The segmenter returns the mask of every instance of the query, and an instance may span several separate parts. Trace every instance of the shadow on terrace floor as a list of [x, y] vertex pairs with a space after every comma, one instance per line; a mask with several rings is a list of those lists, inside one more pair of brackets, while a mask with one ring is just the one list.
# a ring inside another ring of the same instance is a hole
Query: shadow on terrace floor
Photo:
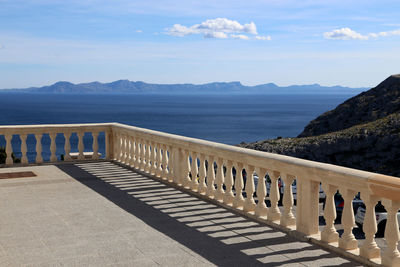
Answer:
[[355, 266], [355, 263], [305, 242], [301, 242], [290, 237], [285, 234], [237, 215], [227, 210], [170, 187], [152, 179], [136, 173], [131, 170], [109, 162], [98, 162], [94, 163], [66, 164], [56, 166], [81, 183], [85, 185], [158, 231], [164, 234], [218, 266], [241, 265], [253, 266], [257, 265], [278, 266], [286, 265], [343, 266]]

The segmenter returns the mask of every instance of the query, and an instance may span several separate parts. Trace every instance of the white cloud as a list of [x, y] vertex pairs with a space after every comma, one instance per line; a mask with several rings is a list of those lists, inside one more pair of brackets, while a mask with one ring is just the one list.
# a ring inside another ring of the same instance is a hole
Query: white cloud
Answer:
[[249, 37], [246, 35], [241, 34], [235, 35], [236, 34], [231, 34], [230, 37], [235, 39], [248, 40], [249, 40]]
[[142, 30], [136, 30], [137, 33], [142, 33]]
[[262, 36], [258, 35], [254, 37], [258, 40], [269, 40], [267, 41], [271, 40], [271, 36]]
[[179, 24], [175, 24], [170, 28], [166, 28], [166, 34], [181, 37], [186, 36], [192, 34], [201, 34], [205, 38], [228, 38], [229, 33], [229, 37], [237, 39], [248, 40], [250, 35], [257, 35], [257, 28], [254, 22], [252, 22], [245, 24], [240, 24], [239, 22], [225, 18], [217, 18], [215, 19], [210, 19], [198, 24], [193, 25], [189, 27]]
[[349, 28], [343, 28], [339, 29], [336, 29], [330, 32], [326, 32], [323, 34], [324, 38], [328, 39], [347, 40], [367, 40], [371, 38], [387, 37], [389, 36], [400, 35], [400, 29], [396, 30], [376, 33], [369, 33], [365, 35], [363, 35], [357, 32], [352, 30]]
[[349, 28], [340, 28], [342, 29], [337, 29], [330, 32], [326, 32], [323, 34], [326, 39], [331, 39], [350, 40], [367, 40], [368, 38], [368, 36], [361, 35], [361, 34], [354, 31]]

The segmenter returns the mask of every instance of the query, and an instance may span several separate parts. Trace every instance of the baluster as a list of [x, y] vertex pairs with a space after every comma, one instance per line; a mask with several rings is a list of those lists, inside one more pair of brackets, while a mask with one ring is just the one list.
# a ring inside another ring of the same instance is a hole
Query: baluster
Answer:
[[141, 139], [140, 142], [140, 171], [144, 171], [146, 166], [145, 159], [146, 152], [145, 149], [146, 149], [145, 147], [145, 143], [144, 139]]
[[338, 187], [324, 183], [323, 182], [322, 187], [325, 192], [326, 196], [326, 200], [325, 204], [324, 215], [326, 225], [321, 233], [321, 240], [325, 242], [330, 243], [337, 242], [339, 236], [334, 225], [334, 221], [336, 218], [336, 209], [334, 200], [334, 196], [338, 189]]
[[218, 158], [217, 161], [217, 172], [215, 180], [217, 187], [214, 195], [214, 199], [221, 202], [223, 201], [224, 193], [225, 193], [223, 188], [224, 182], [224, 177], [223, 162], [222, 158]]
[[130, 163], [132, 155], [132, 146], [131, 139], [129, 135], [125, 135], [126, 150], [125, 148], [126, 154], [124, 164], [128, 166], [130, 165]]
[[20, 135], [21, 143], [21, 154], [22, 152], [21, 162], [22, 164], [26, 164], [28, 163], [27, 152], [27, 143], [26, 145], [27, 134], [22, 134]]
[[174, 167], [175, 161], [174, 155], [175, 151], [172, 146], [169, 146], [167, 147], [168, 151], [167, 165], [168, 171], [168, 181], [170, 182], [174, 182], [175, 177], [174, 173], [175, 173]]
[[145, 146], [144, 155], [144, 170], [147, 174], [150, 170], [150, 165], [151, 167], [150, 160], [151, 154], [150, 145], [148, 141], [147, 140], [143, 140], [144, 142], [144, 148]]
[[65, 152], [64, 161], [71, 161], [71, 158], [70, 153], [71, 149], [70, 140], [71, 132], [65, 132], [64, 135], [65, 139], [65, 143], [64, 148]]
[[156, 143], [155, 142], [151, 142], [151, 162], [150, 171], [152, 175], [156, 175], [157, 165], [157, 158], [156, 160], [157, 152], [158, 148]]
[[248, 167], [246, 169], [246, 181], [245, 186], [246, 198], [243, 206], [243, 210], [247, 212], [253, 212], [255, 208], [256, 205], [254, 200], [254, 196], [253, 196], [255, 191], [254, 178], [254, 167], [250, 165], [248, 165]]
[[184, 187], [185, 188], [189, 189], [190, 187], [191, 181], [189, 176], [190, 170], [189, 151], [187, 150], [182, 150], [182, 155], [183, 169], [182, 180], [183, 178], [182, 184]]
[[78, 160], [84, 160], [84, 156], [83, 151], [84, 153], [84, 148], [83, 139], [84, 133], [83, 131], [79, 131], [77, 132], [78, 140], [78, 152], [79, 150]]
[[265, 180], [265, 176], [267, 172], [266, 169], [261, 168], [257, 168], [258, 177], [258, 183], [256, 191], [258, 200], [257, 206], [255, 208], [255, 213], [257, 216], [267, 218], [268, 209], [265, 203], [265, 198], [267, 193]]
[[386, 224], [385, 233], [384, 233], [387, 246], [382, 255], [382, 264], [386, 266], [400, 266], [400, 254], [397, 247], [400, 236], [399, 233], [399, 226], [397, 218], [397, 213], [400, 208], [400, 201], [396, 201], [385, 199], [382, 201], [387, 211], [387, 220]]
[[180, 149], [176, 147], [172, 147], [172, 153], [170, 162], [170, 166], [172, 166], [172, 172], [170, 171], [171, 176], [174, 183], [178, 185], [182, 185], [181, 180], [181, 165], [182, 165], [180, 161], [181, 159], [181, 154]]
[[120, 161], [123, 165], [124, 164], [126, 163], [127, 155], [127, 143], [126, 136], [125, 134], [121, 134], [120, 139], [121, 139], [120, 143], [121, 141], [121, 157]]
[[42, 153], [41, 155], [42, 151], [42, 146], [41, 142], [42, 138], [42, 134], [35, 134], [36, 142], [36, 154], [37, 152], [35, 163], [39, 164], [43, 162]]
[[99, 145], [98, 144], [98, 137], [99, 133], [97, 132], [92, 132], [93, 142], [93, 154], [92, 159], [96, 159], [95, 160], [99, 159], [98, 150]]
[[133, 136], [128, 136], [128, 137], [130, 141], [130, 156], [129, 165], [134, 168], [135, 168], [136, 156], [136, 149], [135, 140]]
[[50, 141], [51, 139], [50, 151], [51, 153], [50, 162], [54, 162], [57, 161], [56, 150], [56, 135], [58, 134], [54, 133], [49, 133]]
[[208, 167], [206, 180], [207, 182], [207, 188], [206, 195], [211, 198], [214, 198], [215, 190], [215, 184], [214, 186], [215, 178], [214, 160], [213, 156], [208, 156]]
[[380, 258], [380, 250], [375, 241], [374, 237], [377, 230], [376, 218], [375, 211], [375, 205], [377, 204], [378, 198], [369, 194], [368, 192], [362, 192], [361, 197], [366, 207], [366, 211], [364, 219], [363, 228], [365, 235], [365, 240], [363, 245], [360, 249], [360, 256], [369, 259], [376, 258]]
[[280, 224], [286, 227], [290, 228], [290, 227], [295, 225], [296, 224], [296, 220], [292, 212], [293, 204], [293, 194], [292, 185], [295, 178], [294, 176], [288, 174], [284, 175], [282, 173], [281, 177], [285, 185], [284, 189], [283, 202], [284, 211], [280, 220]]
[[6, 165], [11, 165], [13, 164], [12, 153], [12, 146], [11, 142], [12, 138], [12, 135], [8, 134], [7, 134], [4, 136], [6, 141], [6, 155], [7, 153], [6, 161]]
[[152, 164], [152, 152], [153, 148], [151, 142], [152, 141], [147, 141], [146, 146], [146, 150], [147, 154], [146, 159], [146, 172], [149, 173], [151, 172]]
[[269, 171], [271, 181], [270, 192], [270, 198], [271, 206], [268, 210], [268, 214], [267, 216], [269, 221], [276, 221], [280, 220], [281, 214], [281, 213], [278, 207], [278, 203], [280, 198], [278, 183], [278, 178], [280, 177], [280, 173], [276, 171]]
[[[161, 178], [163, 173], [163, 161], [162, 150], [164, 149], [160, 143], [158, 143], [157, 146], [157, 150], [156, 161], [157, 163], [156, 176]], [[164, 151], [165, 153], [165, 150]]]
[[199, 183], [198, 192], [201, 194], [205, 194], [207, 189], [207, 185], [205, 180], [206, 174], [205, 157], [205, 155], [204, 154], [200, 154], [200, 160], [199, 177]]
[[224, 203], [228, 205], [232, 205], [233, 204], [234, 196], [232, 189], [233, 185], [233, 180], [232, 169], [232, 165], [233, 167], [232, 161], [228, 160], [226, 164], [226, 169], [225, 186], [226, 188], [224, 196]]
[[162, 145], [162, 153], [161, 158], [162, 156], [162, 162], [160, 166], [161, 168], [161, 176], [163, 180], [167, 180], [168, 178], [168, 156], [167, 147], [166, 145]]
[[108, 131], [104, 131], [105, 137], [105, 159], [110, 160], [112, 160], [114, 156], [113, 153], [114, 150], [113, 145], [110, 141], [112, 141], [109, 139], [112, 139], [112, 132]]
[[242, 193], [244, 185], [243, 178], [242, 169], [243, 171], [243, 165], [240, 163], [238, 163], [236, 167], [235, 188], [235, 194], [236, 192], [235, 198], [233, 204], [234, 207], [238, 209], [242, 209], [245, 200], [244, 199]]
[[135, 143], [135, 161], [134, 168], [138, 170], [139, 169], [140, 169], [141, 160], [140, 158], [141, 154], [140, 139], [136, 137], [134, 137]]
[[149, 142], [150, 146], [151, 146], [150, 150], [151, 152], [149, 156], [151, 163], [150, 161], [149, 171], [151, 175], [155, 175], [156, 167], [156, 162], [155, 158], [156, 152], [155, 143], [153, 142]]
[[341, 221], [344, 231], [339, 241], [339, 247], [345, 250], [351, 250], [358, 249], [358, 243], [353, 234], [352, 231], [355, 221], [353, 210], [353, 204], [352, 202], [356, 193], [355, 191], [348, 189], [344, 188], [340, 188], [340, 192], [344, 200], [344, 207], [342, 215]]
[[112, 137], [113, 145], [113, 160], [118, 161], [119, 157], [120, 150], [119, 149], [119, 144], [120, 140], [119, 139], [119, 135], [118, 133], [113, 131], [113, 139]]
[[198, 174], [199, 172], [197, 162], [197, 156], [196, 152], [192, 152], [191, 155], [192, 158], [191, 171], [192, 178], [190, 187], [192, 191], [193, 191], [197, 192], [198, 190], [199, 183], [198, 180]]

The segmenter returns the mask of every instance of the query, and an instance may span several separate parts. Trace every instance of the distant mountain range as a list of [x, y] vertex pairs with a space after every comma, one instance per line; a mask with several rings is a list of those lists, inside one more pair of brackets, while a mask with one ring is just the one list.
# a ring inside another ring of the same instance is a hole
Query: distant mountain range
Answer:
[[49, 86], [24, 88], [25, 89], [2, 89], [0, 92], [34, 93], [57, 94], [145, 94], [291, 94], [295, 93], [308, 94], [319, 93], [340, 94], [345, 93], [356, 94], [369, 89], [367, 88], [353, 88], [338, 86], [327, 87], [318, 84], [304, 85], [296, 85], [281, 87], [273, 83], [251, 86], [247, 86], [243, 85], [239, 82], [216, 82], [198, 85], [192, 84], [152, 84], [139, 81], [120, 80], [110, 83], [104, 83], [96, 82], [75, 84], [65, 81], [61, 81]]

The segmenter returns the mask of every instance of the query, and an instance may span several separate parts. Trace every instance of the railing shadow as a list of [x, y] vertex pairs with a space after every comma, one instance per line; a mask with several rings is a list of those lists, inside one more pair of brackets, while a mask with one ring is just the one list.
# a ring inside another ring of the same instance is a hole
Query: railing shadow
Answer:
[[200, 255], [218, 266], [238, 265], [255, 266], [261, 265], [274, 266], [300, 263], [307, 264], [315, 264], [323, 260], [327, 261], [329, 266], [354, 266], [354, 262], [350, 262], [320, 248], [297, 240], [282, 233], [233, 213], [225, 209], [204, 201], [154, 180], [117, 165], [107, 162], [100, 162], [96, 163], [68, 164], [58, 165], [60, 169], [81, 183], [109, 200], [158, 231], [166, 235]]

